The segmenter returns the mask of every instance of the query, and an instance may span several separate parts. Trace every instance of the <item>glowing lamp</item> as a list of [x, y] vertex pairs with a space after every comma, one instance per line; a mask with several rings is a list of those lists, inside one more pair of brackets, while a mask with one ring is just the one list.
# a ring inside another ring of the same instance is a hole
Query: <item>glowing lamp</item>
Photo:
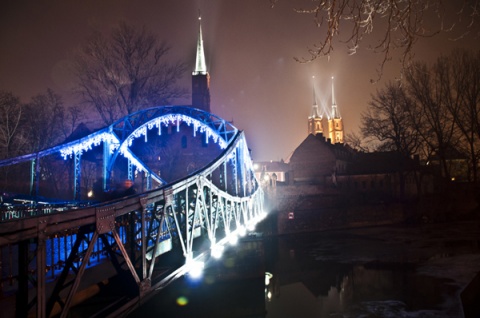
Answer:
[[216, 259], [220, 259], [222, 257], [224, 249], [224, 246], [220, 245], [214, 245], [213, 247], [212, 245], [211, 256], [214, 257]]
[[231, 233], [229, 239], [229, 241], [230, 245], [235, 246], [238, 242], [238, 235], [237, 237], [236, 233]]
[[192, 260], [191, 260], [187, 262], [187, 269], [189, 276], [193, 279], [198, 279], [202, 277], [203, 273], [204, 266], [204, 262]]

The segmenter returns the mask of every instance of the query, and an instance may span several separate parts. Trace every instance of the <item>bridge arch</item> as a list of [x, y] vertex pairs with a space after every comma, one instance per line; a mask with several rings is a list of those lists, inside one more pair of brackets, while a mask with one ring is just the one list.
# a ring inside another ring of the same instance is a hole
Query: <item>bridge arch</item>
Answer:
[[[131, 127], [131, 131], [125, 130], [120, 134], [124, 139], [115, 144], [113, 152], [110, 156], [109, 164], [106, 168], [106, 179], [112, 170], [117, 158], [120, 154], [127, 158], [138, 169], [143, 170], [148, 173], [159, 182], [165, 184], [166, 182], [152, 172], [145, 169], [145, 165], [136, 157], [131, 153], [130, 148], [134, 140], [143, 137], [147, 143], [147, 132], [155, 128], [158, 129], [158, 135], [161, 135], [161, 130], [162, 126], [176, 125], [178, 131], [181, 123], [186, 123], [188, 127], [192, 126], [194, 136], [199, 132], [205, 134], [205, 142], [208, 143], [210, 138], [222, 149], [226, 148], [238, 131], [232, 124], [210, 113], [189, 107], [179, 106], [164, 106], [160, 108], [154, 108], [141, 111], [126, 117], [118, 121], [111, 126], [112, 131], [119, 131], [119, 127]], [[146, 122], [138, 124], [138, 117], [145, 118]], [[132, 125], [131, 116], [135, 119], [133, 122], [138, 125]]]
[[[135, 169], [144, 173], [161, 185], [169, 183], [159, 176], [130, 149], [132, 141], [142, 136], [146, 137], [149, 130], [163, 126], [185, 123], [193, 128], [194, 135], [198, 132], [205, 134], [205, 142], [212, 140], [218, 144], [221, 149], [226, 149], [238, 133], [238, 129], [229, 122], [211, 113], [188, 106], [161, 106], [145, 109], [121, 118], [111, 125], [82, 138], [31, 154], [0, 161], [0, 167], [31, 160], [31, 192], [38, 187], [39, 178], [38, 167], [41, 157], [58, 154], [65, 160], [72, 160], [74, 168], [74, 199], [80, 199], [82, 160], [82, 156], [96, 147], [103, 146], [103, 152], [102, 156], [103, 162], [102, 172], [103, 176], [103, 189], [107, 188], [107, 182], [110, 178], [112, 170], [117, 158], [121, 155], [128, 160], [129, 170]], [[36, 181], [37, 187], [33, 186]]]

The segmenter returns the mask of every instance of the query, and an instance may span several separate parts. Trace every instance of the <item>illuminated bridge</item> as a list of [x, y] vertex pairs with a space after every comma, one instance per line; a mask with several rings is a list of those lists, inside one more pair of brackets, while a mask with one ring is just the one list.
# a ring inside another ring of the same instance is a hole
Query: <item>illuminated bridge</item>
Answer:
[[[24, 189], [29, 195], [17, 195], [10, 189], [2, 194], [0, 232], [0, 266], [2, 277], [0, 292], [11, 297], [16, 316], [67, 317], [74, 306], [82, 302], [81, 291], [90, 285], [97, 288], [106, 288], [104, 282], [111, 277], [120, 277], [121, 295], [94, 311], [97, 316], [120, 316], [184, 274], [193, 275], [212, 257], [220, 257], [225, 246], [250, 230], [264, 217], [263, 204], [263, 193], [255, 177], [244, 133], [238, 130], [230, 123], [214, 115], [191, 107], [165, 106], [143, 110], [122, 119], [106, 128], [49, 149], [0, 162], [0, 169], [14, 189]], [[119, 188], [122, 180], [132, 180], [137, 190]]]

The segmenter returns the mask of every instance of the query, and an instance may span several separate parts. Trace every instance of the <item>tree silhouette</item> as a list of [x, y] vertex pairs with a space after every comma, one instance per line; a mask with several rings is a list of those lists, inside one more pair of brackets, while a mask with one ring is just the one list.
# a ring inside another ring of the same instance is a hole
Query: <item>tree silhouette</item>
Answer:
[[172, 62], [168, 60], [169, 47], [164, 43], [158, 43], [156, 37], [143, 28], [139, 29], [122, 22], [110, 32], [109, 37], [105, 37], [99, 32], [95, 32], [88, 41], [75, 56], [75, 74], [78, 81], [77, 90], [80, 94], [83, 102], [92, 106], [107, 126], [116, 120], [141, 109], [149, 107], [168, 104], [174, 99], [186, 96], [186, 89], [177, 86], [178, 81], [186, 70], [186, 64], [178, 61]]

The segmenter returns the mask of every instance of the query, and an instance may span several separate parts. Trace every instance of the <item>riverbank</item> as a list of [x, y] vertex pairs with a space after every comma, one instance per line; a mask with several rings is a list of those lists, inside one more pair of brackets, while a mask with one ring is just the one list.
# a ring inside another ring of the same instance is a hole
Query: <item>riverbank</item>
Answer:
[[465, 186], [454, 187], [448, 191], [430, 195], [415, 199], [401, 200], [376, 196], [374, 194], [350, 193], [342, 193], [334, 189], [327, 189], [313, 185], [299, 185], [295, 186], [282, 186], [266, 189], [266, 207], [276, 218], [273, 233], [278, 234], [289, 234], [311, 232], [336, 229], [344, 229], [371, 226], [379, 226], [397, 224], [422, 224], [448, 222], [463, 220], [475, 220], [480, 219], [480, 209], [476, 195]]

